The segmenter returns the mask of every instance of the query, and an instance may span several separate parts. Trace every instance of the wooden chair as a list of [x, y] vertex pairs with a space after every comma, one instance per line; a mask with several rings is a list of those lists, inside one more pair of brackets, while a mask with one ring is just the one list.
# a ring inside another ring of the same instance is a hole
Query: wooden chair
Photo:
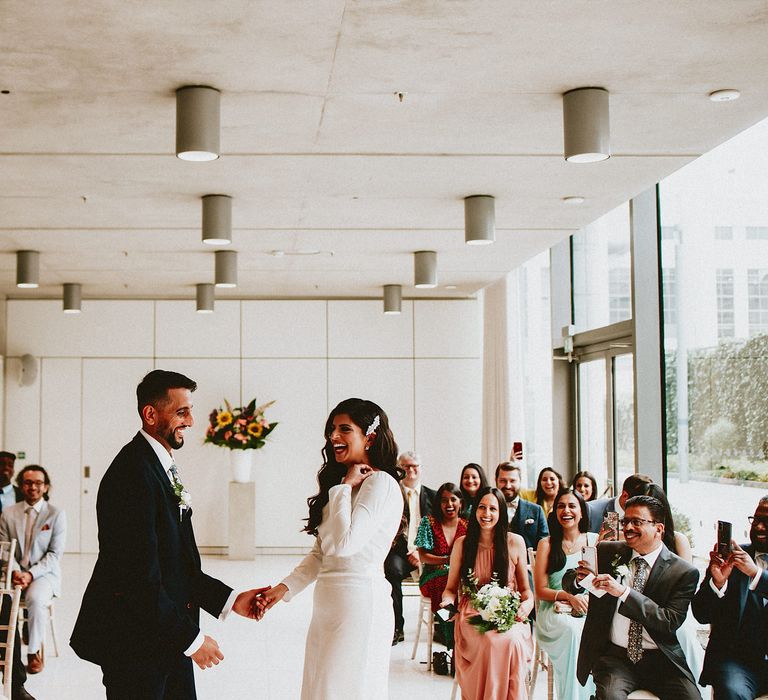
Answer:
[[0, 565], [2, 568], [0, 575], [0, 588], [7, 589], [12, 589], [11, 578], [12, 568], [10, 564], [13, 560], [17, 542], [15, 538], [8, 541], [0, 541]]
[[[51, 638], [53, 649], [53, 656], [59, 657], [59, 651], [55, 624], [54, 603], [53, 599], [48, 606], [47, 610], [48, 614], [48, 622], [50, 629]], [[22, 599], [18, 608], [18, 613], [19, 625], [23, 625], [28, 620], [28, 610], [23, 599]], [[44, 656], [45, 642], [45, 638], [42, 645], [41, 650]]]
[[5, 610], [6, 606], [10, 606], [8, 624], [4, 625], [0, 624], [0, 649], [5, 651], [0, 663], [3, 679], [3, 698], [10, 700], [12, 691], [12, 680], [13, 656], [18, 617], [18, 610], [21, 594], [21, 588], [12, 589], [3, 587], [0, 591], [0, 611]]
[[[528, 696], [532, 697], [536, 686], [539, 670], [546, 671], [547, 675], [547, 696], [548, 700], [553, 700], [554, 690], [554, 671], [551, 661], [546, 653], [540, 647], [534, 633], [534, 652], [531, 670], [529, 674], [529, 679]], [[532, 572], [535, 567], [536, 553], [534, 549], [529, 547], [527, 550], [528, 556], [528, 564]], [[539, 609], [539, 602], [538, 597], [535, 597], [535, 608], [537, 616]]]
[[411, 659], [415, 659], [420, 638], [422, 624], [426, 626], [427, 634], [427, 670], [432, 671], [432, 656], [434, 628], [433, 614], [431, 608], [431, 599], [421, 595], [419, 608], [417, 625]]

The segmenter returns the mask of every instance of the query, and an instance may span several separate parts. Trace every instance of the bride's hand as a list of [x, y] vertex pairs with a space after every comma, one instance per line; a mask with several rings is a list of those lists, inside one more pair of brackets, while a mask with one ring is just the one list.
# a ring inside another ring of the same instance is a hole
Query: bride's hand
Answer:
[[353, 464], [348, 467], [347, 473], [341, 483], [354, 487], [358, 486], [374, 472], [368, 464]]
[[254, 610], [257, 620], [262, 619], [267, 610], [268, 610], [281, 600], [288, 591], [288, 587], [281, 583], [276, 586], [267, 590], [256, 599]]

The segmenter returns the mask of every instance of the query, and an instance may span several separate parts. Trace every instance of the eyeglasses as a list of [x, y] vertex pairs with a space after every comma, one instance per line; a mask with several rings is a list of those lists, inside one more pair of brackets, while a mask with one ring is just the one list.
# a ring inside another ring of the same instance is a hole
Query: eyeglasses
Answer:
[[762, 524], [768, 527], [768, 517], [762, 516], [754, 517], [756, 516], [748, 516], [747, 520], [751, 524]]
[[26, 479], [22, 481], [22, 485], [28, 487], [34, 486], [38, 487], [42, 487], [45, 483], [45, 481], [41, 480], [30, 480]]
[[639, 528], [643, 526], [643, 524], [655, 524], [659, 521], [645, 519], [641, 518], [622, 518], [618, 523], [625, 529], [628, 525], [632, 525], [634, 527]]

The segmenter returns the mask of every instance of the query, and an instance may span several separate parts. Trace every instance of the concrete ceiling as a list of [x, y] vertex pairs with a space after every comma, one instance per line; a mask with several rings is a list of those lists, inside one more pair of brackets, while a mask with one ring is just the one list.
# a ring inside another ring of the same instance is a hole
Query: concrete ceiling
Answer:
[[[768, 114], [768, 6], [764, 1], [692, 0], [425, 1], [263, 0], [133, 2], [71, 0], [57, 3], [4, 0], [0, 5], [0, 91], [0, 159], [0, 294], [15, 298], [60, 297], [62, 282], [81, 282], [85, 297], [193, 298], [195, 282], [213, 282], [213, 254], [200, 238], [201, 195], [218, 192], [233, 196], [234, 249], [239, 252], [239, 288], [217, 291], [218, 297], [376, 297], [384, 284], [403, 284], [405, 296], [467, 296]], [[611, 160], [594, 164], [570, 164], [562, 159], [562, 92], [582, 86], [603, 86], [611, 92]], [[174, 157], [176, 87], [205, 83], [221, 90], [222, 158], [211, 163], [188, 163]], [[496, 196], [497, 243], [470, 248], [463, 243], [463, 198], [474, 193]], [[35, 291], [15, 289], [15, 251], [20, 249], [41, 250], [41, 287]], [[440, 287], [434, 291], [414, 289], [412, 251], [437, 250]], [[718, 88], [739, 88], [741, 100], [717, 104], [706, 97]], [[568, 194], [586, 197], [583, 206], [567, 206], [560, 200]]]

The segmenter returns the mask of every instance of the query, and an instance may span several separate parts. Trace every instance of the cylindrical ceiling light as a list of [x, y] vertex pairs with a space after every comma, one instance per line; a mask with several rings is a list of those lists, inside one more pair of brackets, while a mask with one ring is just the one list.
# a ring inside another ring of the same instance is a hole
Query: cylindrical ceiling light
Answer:
[[81, 312], [81, 284], [77, 283], [65, 283], [63, 286], [63, 312], [67, 314], [76, 314]]
[[217, 89], [207, 86], [184, 86], [176, 90], [176, 155], [181, 159], [189, 161], [208, 161], [217, 159], [220, 154], [220, 93]]
[[487, 195], [474, 195], [465, 198], [465, 243], [473, 245], [489, 244], [495, 242], [495, 200], [493, 196]]
[[232, 242], [232, 198], [227, 195], [204, 195], [202, 199], [202, 242], [211, 245], [226, 245]]
[[384, 285], [383, 292], [384, 314], [400, 314], [402, 306], [402, 289], [401, 285]]
[[214, 310], [214, 285], [209, 283], [200, 283], [196, 285], [196, 309], [198, 313], [212, 313]]
[[233, 288], [237, 286], [237, 252], [229, 250], [215, 251], [215, 286], [222, 288]]
[[16, 283], [18, 288], [37, 288], [39, 285], [39, 251], [22, 250], [17, 252], [17, 279]]
[[584, 87], [566, 92], [563, 96], [564, 142], [564, 157], [568, 162], [587, 163], [600, 161], [610, 158], [609, 92], [603, 88]]
[[435, 288], [437, 285], [437, 253], [434, 251], [418, 251], [414, 253], [414, 267], [415, 287], [420, 288]]

